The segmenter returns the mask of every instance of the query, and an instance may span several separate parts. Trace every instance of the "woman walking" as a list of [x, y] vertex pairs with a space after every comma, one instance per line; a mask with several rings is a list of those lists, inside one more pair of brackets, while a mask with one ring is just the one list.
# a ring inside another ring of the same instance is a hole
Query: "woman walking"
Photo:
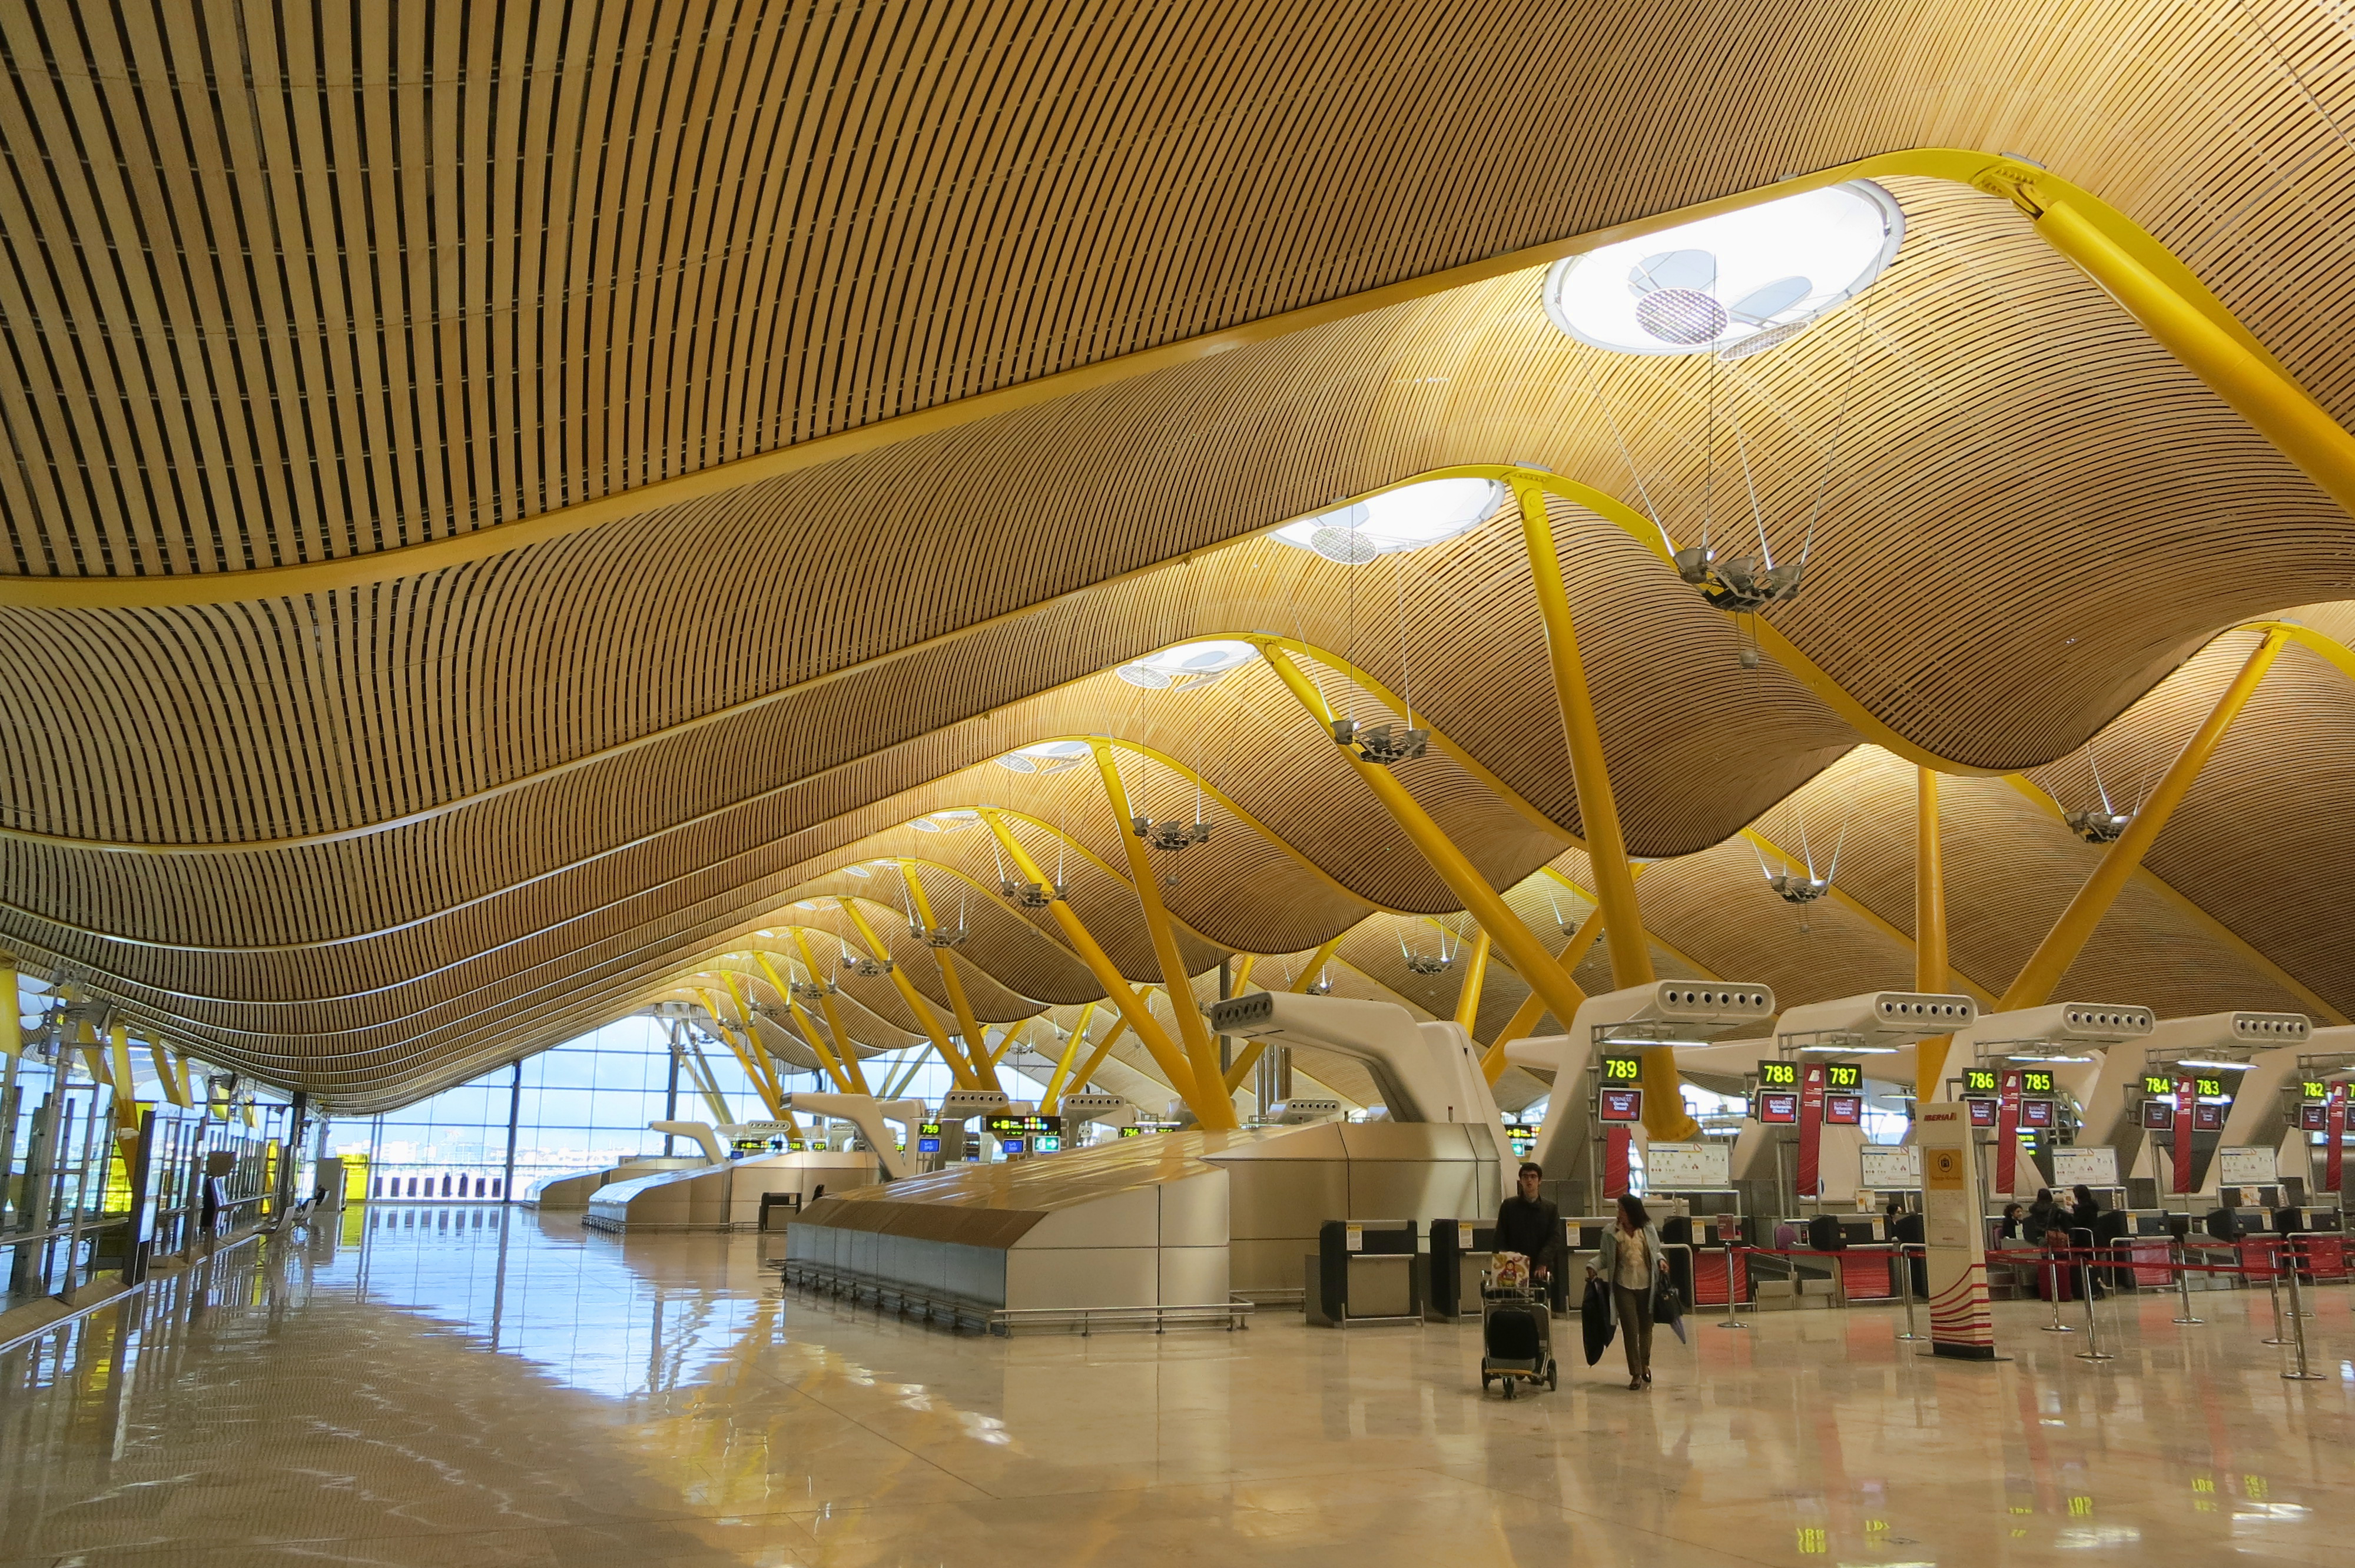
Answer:
[[1667, 1281], [1667, 1260], [1662, 1238], [1640, 1199], [1631, 1194], [1620, 1196], [1615, 1222], [1604, 1234], [1600, 1260], [1610, 1283], [1614, 1319], [1625, 1349], [1631, 1390], [1647, 1390], [1653, 1382], [1650, 1351], [1658, 1292]]

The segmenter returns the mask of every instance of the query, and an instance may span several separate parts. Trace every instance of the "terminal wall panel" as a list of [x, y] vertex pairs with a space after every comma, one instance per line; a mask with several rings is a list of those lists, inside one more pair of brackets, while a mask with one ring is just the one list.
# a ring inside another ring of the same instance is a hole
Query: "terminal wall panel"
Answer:
[[1025, 1249], [997, 1255], [1003, 1260], [1002, 1304], [1010, 1309], [1057, 1308], [1124, 1308], [1158, 1305], [1158, 1249], [1148, 1246]]
[[1476, 1164], [1461, 1160], [1423, 1162], [1356, 1160], [1348, 1167], [1348, 1211], [1327, 1217], [1349, 1219], [1406, 1219], [1462, 1218], [1495, 1213], [1495, 1202], [1483, 1203]]
[[1348, 1166], [1340, 1160], [1241, 1160], [1231, 1167], [1228, 1190], [1229, 1232], [1234, 1239], [1314, 1238], [1323, 1220], [1350, 1217]]
[[1160, 1241], [1165, 1247], [1224, 1247], [1230, 1237], [1230, 1177], [1225, 1171], [1182, 1179], [1160, 1188]]
[[944, 1289], [949, 1295], [992, 1306], [1006, 1306], [1008, 1254], [1005, 1250], [943, 1243], [945, 1253]]
[[1316, 1238], [1289, 1237], [1235, 1241], [1227, 1248], [1230, 1288], [1235, 1291], [1252, 1292], [1297, 1291], [1302, 1288], [1302, 1258], [1316, 1251]]
[[1230, 1294], [1231, 1268], [1229, 1251], [1223, 1246], [1164, 1246], [1159, 1253], [1160, 1279], [1159, 1305], [1214, 1305], [1227, 1302]]

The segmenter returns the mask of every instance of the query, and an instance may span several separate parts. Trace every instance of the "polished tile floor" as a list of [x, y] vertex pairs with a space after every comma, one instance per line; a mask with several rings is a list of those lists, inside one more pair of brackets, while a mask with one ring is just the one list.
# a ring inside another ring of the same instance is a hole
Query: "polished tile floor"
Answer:
[[1689, 1348], [1663, 1334], [1656, 1393], [1628, 1393], [1614, 1351], [1556, 1394], [1507, 1404], [1477, 1393], [1476, 1328], [1311, 1331], [1278, 1313], [1246, 1332], [976, 1340], [781, 1293], [754, 1238], [611, 1239], [525, 1213], [415, 1206], [353, 1215], [332, 1235], [247, 1247], [162, 1288], [133, 1325], [102, 1312], [64, 1342], [0, 1356], [0, 1564], [251, 1565], [1082, 1564], [2344, 1564], [2355, 1516], [2355, 1331], [2346, 1287], [2317, 1291], [2310, 1332], [2319, 1383], [2281, 1382], [2263, 1292], [2198, 1297], [2204, 1326], [2177, 1329], [2170, 1298], [2122, 1304], [2105, 1323], [2116, 1361], [2085, 1363], [2083, 1336], [2040, 1333], [2042, 1308], [1998, 1308], [2006, 1364], [1969, 1367], [1918, 1360], [1890, 1309], [1774, 1315], [1738, 1333], [1694, 1319]]

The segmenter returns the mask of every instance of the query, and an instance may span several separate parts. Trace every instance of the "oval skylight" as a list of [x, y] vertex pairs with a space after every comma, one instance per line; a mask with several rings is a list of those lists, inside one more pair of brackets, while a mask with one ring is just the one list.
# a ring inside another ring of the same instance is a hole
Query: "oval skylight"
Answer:
[[978, 811], [973, 809], [950, 809], [932, 812], [911, 821], [910, 825], [916, 832], [943, 833], [958, 832], [975, 825], [978, 820]]
[[1052, 774], [1078, 765], [1089, 758], [1091, 749], [1086, 742], [1078, 740], [1055, 740], [1030, 745], [996, 758], [997, 766], [1019, 774]]
[[1484, 478], [1450, 478], [1406, 485], [1273, 529], [1275, 539], [1344, 565], [1364, 564], [1380, 556], [1439, 544], [1474, 530], [1495, 514], [1506, 496], [1505, 485]]
[[1543, 289], [1544, 307], [1560, 330], [1587, 344], [1622, 353], [1659, 355], [1715, 352], [1734, 359], [1785, 342], [1872, 284], [1893, 258], [1903, 238], [1903, 213], [1887, 191], [1870, 181], [1853, 181], [1721, 215], [1562, 260], [1548, 271]]
[[1119, 667], [1116, 673], [1124, 682], [1150, 690], [1187, 691], [1205, 686], [1256, 657], [1256, 649], [1249, 642], [1229, 640], [1214, 640], [1180, 644], [1157, 652]]

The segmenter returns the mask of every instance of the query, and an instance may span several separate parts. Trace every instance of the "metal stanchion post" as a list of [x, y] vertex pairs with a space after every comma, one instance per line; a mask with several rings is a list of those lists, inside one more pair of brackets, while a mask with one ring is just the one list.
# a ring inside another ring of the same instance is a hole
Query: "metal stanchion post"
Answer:
[[2170, 1251], [2174, 1261], [2179, 1289], [2179, 1313], [2172, 1321], [2179, 1325], [2194, 1325], [2203, 1323], [2204, 1319], [2192, 1314], [2189, 1293], [2188, 1253], [2181, 1241], [2170, 1242]]
[[1746, 1330], [1751, 1326], [1738, 1320], [1736, 1316], [1737, 1301], [1735, 1280], [1735, 1252], [1733, 1243], [1728, 1239], [1722, 1244], [1725, 1261], [1725, 1285], [1727, 1296], [1727, 1317], [1716, 1326], [1721, 1329]]
[[2073, 1327], [2065, 1325], [2062, 1320], [2061, 1275], [2047, 1243], [2047, 1252], [2044, 1273], [2052, 1305], [2052, 1320], [2050, 1324], [2041, 1326], [2044, 1332], [2073, 1333], [2076, 1331]]
[[2283, 1307], [2280, 1291], [2280, 1272], [2276, 1254], [2266, 1272], [2273, 1315], [2274, 1335], [2260, 1342], [2271, 1346], [2281, 1346], [2289, 1342], [2284, 1334]]
[[1895, 1337], [1901, 1341], [1917, 1341], [1923, 1338], [1916, 1330], [1915, 1307], [1914, 1297], [1911, 1287], [1911, 1260], [1907, 1254], [1905, 1244], [1900, 1242], [1896, 1249], [1896, 1260], [1899, 1272], [1901, 1293], [1905, 1313], [1905, 1330]]
[[2303, 1319], [2309, 1315], [2301, 1310], [2302, 1301], [2298, 1267], [2300, 1262], [2295, 1237], [2286, 1242], [2284, 1250], [2289, 1256], [2289, 1304], [2294, 1346], [2294, 1369], [2281, 1374], [2286, 1381], [2328, 1381], [2328, 1374], [2310, 1371]]
[[2113, 1353], [2104, 1351], [2100, 1347], [2097, 1319], [2094, 1292], [2092, 1288], [2092, 1270], [2090, 1263], [2084, 1272], [2086, 1288], [2083, 1292], [2088, 1339], [2088, 1350], [2076, 1353], [2076, 1358], [2092, 1361], [2102, 1361], [2115, 1359]]

